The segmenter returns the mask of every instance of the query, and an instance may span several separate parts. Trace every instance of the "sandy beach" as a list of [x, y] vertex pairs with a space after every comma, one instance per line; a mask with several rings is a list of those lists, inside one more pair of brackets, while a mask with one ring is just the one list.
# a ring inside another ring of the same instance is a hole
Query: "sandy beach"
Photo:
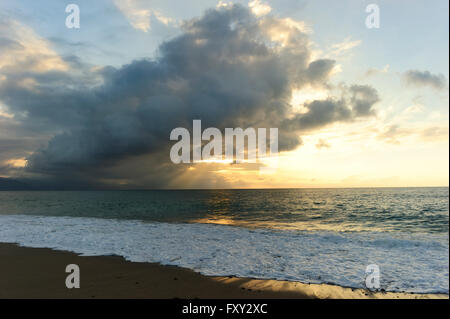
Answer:
[[[129, 262], [120, 257], [112, 256], [84, 257], [69, 252], [57, 251], [49, 249], [19, 247], [13, 244], [0, 244], [0, 298], [170, 298], [237, 298], [359, 298], [391, 298], [396, 299], [409, 298], [448, 298], [448, 295], [393, 293], [372, 293], [366, 290], [346, 288], [330, 285], [306, 284], [295, 282], [229, 277], [212, 277], [204, 276], [188, 269], [149, 263], [139, 263]], [[81, 285], [80, 289], [67, 289], [65, 285], [66, 276], [65, 269], [68, 264], [77, 264], [80, 268]]]

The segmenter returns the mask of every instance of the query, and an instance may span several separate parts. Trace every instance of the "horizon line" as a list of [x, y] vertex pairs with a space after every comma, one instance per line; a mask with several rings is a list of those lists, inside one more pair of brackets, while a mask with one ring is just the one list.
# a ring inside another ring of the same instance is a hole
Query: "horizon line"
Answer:
[[141, 189], [137, 188], [127, 189], [100, 188], [96, 189], [95, 188], [71, 189], [22, 189], [0, 190], [0, 192], [17, 191], [201, 191], [238, 190], [284, 190], [307, 189], [386, 189], [393, 188], [397, 189], [404, 188], [450, 188], [447, 184], [446, 186], [360, 186], [338, 187], [276, 187], [272, 188], [268, 187], [262, 188], [145, 188]]

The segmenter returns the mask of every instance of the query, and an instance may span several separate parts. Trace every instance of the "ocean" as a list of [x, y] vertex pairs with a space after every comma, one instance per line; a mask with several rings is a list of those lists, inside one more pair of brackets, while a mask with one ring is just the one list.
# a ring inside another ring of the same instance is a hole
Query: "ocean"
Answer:
[[305, 189], [219, 190], [95, 191], [0, 191], [0, 242], [16, 243], [29, 247], [44, 247], [75, 252], [84, 255], [117, 255], [136, 262], [152, 262], [189, 268], [206, 275], [233, 276], [298, 281], [306, 283], [324, 283], [357, 288], [365, 288], [366, 266], [376, 264], [380, 271], [380, 290], [422, 293], [449, 293], [449, 188]]

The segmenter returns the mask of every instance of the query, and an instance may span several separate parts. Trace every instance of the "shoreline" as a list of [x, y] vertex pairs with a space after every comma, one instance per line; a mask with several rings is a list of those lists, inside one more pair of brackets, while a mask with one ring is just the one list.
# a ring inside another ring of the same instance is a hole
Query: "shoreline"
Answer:
[[[307, 284], [299, 282], [236, 277], [206, 276], [189, 269], [173, 266], [142, 262], [130, 262], [119, 256], [81, 256], [71, 252], [54, 250], [49, 248], [31, 248], [9, 243], [0, 243], [0, 298], [89, 298], [124, 298], [193, 299], [197, 298], [220, 299], [275, 299], [279, 298], [322, 299], [449, 299], [449, 294], [423, 294], [396, 292], [372, 292], [367, 290], [326, 284]], [[80, 266], [81, 289], [67, 289], [64, 283], [69, 274], [64, 271], [68, 264], [76, 264]]]

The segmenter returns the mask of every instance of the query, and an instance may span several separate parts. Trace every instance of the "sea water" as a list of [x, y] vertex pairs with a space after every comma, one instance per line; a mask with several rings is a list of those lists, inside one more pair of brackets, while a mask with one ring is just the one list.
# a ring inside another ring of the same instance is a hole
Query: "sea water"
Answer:
[[368, 188], [364, 189], [284, 189], [240, 190], [122, 191], [0, 192], [0, 242], [11, 242], [30, 247], [45, 247], [76, 252], [83, 255], [119, 255], [131, 261], [153, 262], [190, 268], [206, 275], [233, 276], [299, 281], [307, 283], [326, 283], [357, 288], [365, 288], [366, 266], [374, 264], [380, 268], [380, 290], [425, 293], [449, 293], [449, 188]]

